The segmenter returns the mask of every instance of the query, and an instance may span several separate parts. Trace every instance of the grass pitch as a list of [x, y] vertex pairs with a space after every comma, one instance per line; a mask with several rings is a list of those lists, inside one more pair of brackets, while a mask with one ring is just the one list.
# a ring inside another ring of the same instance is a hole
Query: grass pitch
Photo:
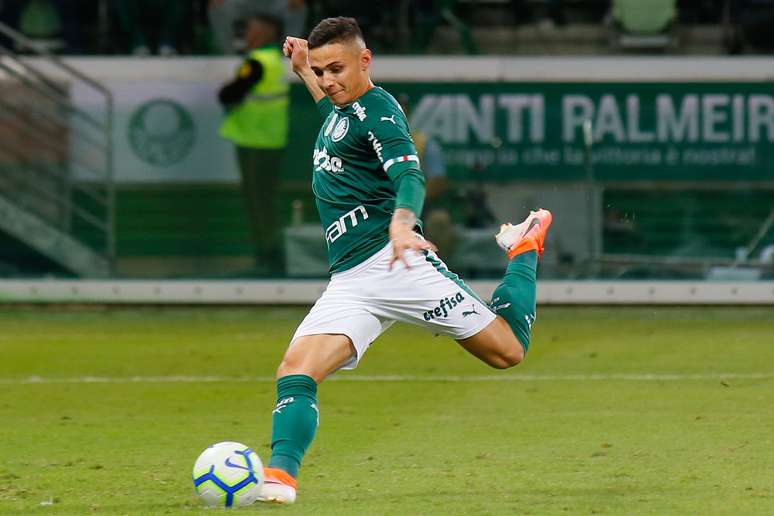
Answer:
[[[338, 374], [320, 387], [321, 427], [302, 468], [298, 503], [292, 507], [254, 506], [241, 511], [297, 514], [773, 514], [774, 507], [774, 310], [770, 308], [544, 308], [540, 312], [527, 362], [506, 372], [489, 369], [448, 340], [409, 326], [396, 326], [376, 342], [357, 371]], [[232, 439], [252, 445], [266, 461], [274, 396], [273, 372], [305, 308], [4, 308], [0, 314], [0, 514], [207, 514], [192, 492], [191, 468], [197, 455], [212, 442]]]

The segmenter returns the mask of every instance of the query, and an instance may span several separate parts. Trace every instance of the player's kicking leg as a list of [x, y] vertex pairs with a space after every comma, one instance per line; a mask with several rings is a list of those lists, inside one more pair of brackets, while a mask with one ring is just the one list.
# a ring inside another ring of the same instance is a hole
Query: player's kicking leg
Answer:
[[510, 260], [501, 284], [494, 290], [490, 309], [499, 316], [484, 329], [473, 336], [459, 341], [463, 347], [489, 365], [499, 368], [511, 367], [522, 361], [529, 346], [531, 327], [536, 318], [536, 271], [538, 258], [542, 253], [545, 238], [553, 217], [549, 211], [541, 209], [530, 213], [525, 221], [517, 225], [503, 224], [500, 232], [496, 237], [496, 241], [506, 252]]

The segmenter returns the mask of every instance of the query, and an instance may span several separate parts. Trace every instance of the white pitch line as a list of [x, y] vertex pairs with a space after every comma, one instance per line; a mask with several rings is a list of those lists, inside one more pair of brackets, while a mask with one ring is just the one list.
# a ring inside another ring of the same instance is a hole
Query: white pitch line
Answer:
[[[463, 382], [562, 381], [657, 381], [738, 380], [774, 379], [774, 372], [761, 372], [759, 373], [710, 373], [688, 374], [654, 373], [546, 374], [497, 375], [473, 376], [415, 375], [347, 375], [330, 377], [327, 381], [374, 382]], [[88, 376], [55, 378], [49, 377], [32, 376], [24, 378], [0, 378], [0, 384], [9, 385], [53, 384], [124, 384], [139, 383], [143, 384], [158, 383], [206, 383], [229, 382], [275, 382], [273, 376], [157, 376], [110, 377]]]

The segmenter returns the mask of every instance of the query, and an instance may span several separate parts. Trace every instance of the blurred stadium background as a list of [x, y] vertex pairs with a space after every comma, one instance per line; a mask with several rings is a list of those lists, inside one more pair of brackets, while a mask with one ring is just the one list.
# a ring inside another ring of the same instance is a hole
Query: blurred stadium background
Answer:
[[[466, 278], [485, 282], [498, 277], [504, 261], [490, 236], [501, 220], [520, 220], [530, 207], [545, 206], [555, 211], [555, 225], [541, 271], [541, 300], [560, 302], [773, 302], [774, 249], [774, 97], [771, 93], [772, 37], [760, 24], [772, 17], [772, 1], [669, 1], [524, 0], [353, 2], [256, 2], [285, 15], [286, 25], [302, 34], [324, 15], [349, 14], [358, 18], [375, 53], [374, 79], [404, 101], [418, 136], [441, 155], [434, 166], [431, 237], [440, 241], [447, 261]], [[303, 302], [313, 301], [326, 274], [325, 247], [311, 195], [309, 164], [318, 121], [303, 87], [291, 77], [290, 143], [274, 203], [263, 207], [275, 213], [283, 234], [273, 262], [255, 265], [232, 145], [217, 134], [222, 115], [215, 92], [232, 74], [240, 58], [218, 50], [211, 21], [214, 2], [171, 2], [176, 31], [152, 1], [143, 16], [126, 19], [127, 2], [34, 0], [2, 3], [0, 178], [0, 289], [6, 300], [170, 301]], [[233, 53], [239, 53], [240, 20], [235, 21]], [[148, 45], [136, 46], [137, 33], [147, 34]], [[69, 283], [82, 278], [99, 282]]]

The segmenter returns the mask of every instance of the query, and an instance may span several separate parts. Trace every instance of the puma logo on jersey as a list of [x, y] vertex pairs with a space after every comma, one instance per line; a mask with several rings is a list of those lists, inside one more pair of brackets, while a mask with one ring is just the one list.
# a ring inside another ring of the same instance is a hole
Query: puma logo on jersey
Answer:
[[329, 155], [327, 150], [324, 146], [322, 149], [314, 149], [313, 162], [315, 167], [315, 171], [324, 171], [333, 173], [337, 173], [343, 171], [343, 163], [341, 158]]
[[394, 119], [395, 115], [393, 115], [389, 117], [383, 116], [380, 119], [380, 121], [389, 121], [393, 123], [393, 124], [397, 124], [396, 123]]

